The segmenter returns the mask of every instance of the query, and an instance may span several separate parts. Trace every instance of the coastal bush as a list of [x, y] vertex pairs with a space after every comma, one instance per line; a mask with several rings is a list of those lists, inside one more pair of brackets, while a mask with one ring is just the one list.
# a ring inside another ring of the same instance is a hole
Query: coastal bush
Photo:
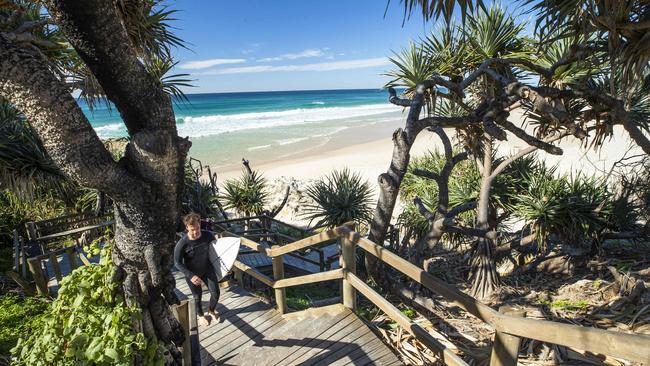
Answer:
[[113, 266], [110, 253], [111, 244], [107, 243], [101, 250], [97, 247], [99, 240], [107, 240], [105, 236], [94, 242], [94, 251], [101, 251], [101, 260], [99, 264], [79, 267], [63, 279], [57, 297], [39, 319], [37, 326], [33, 327], [31, 332], [22, 336], [12, 350], [12, 364], [17, 366], [26, 365], [132, 365], [136, 358], [146, 365], [162, 364], [161, 350], [158, 343], [150, 341], [142, 333], [133, 331], [133, 320], [141, 316], [137, 308], [127, 305], [118, 290], [118, 283], [113, 280]]
[[329, 175], [321, 178], [307, 188], [306, 194], [314, 203], [305, 205], [303, 216], [311, 221], [317, 220], [315, 226], [335, 227], [350, 221], [355, 221], [359, 223], [365, 223], [369, 221], [371, 216], [372, 190], [368, 182], [363, 180], [360, 174], [351, 172], [348, 168], [341, 170], [335, 170]]
[[239, 213], [245, 216], [256, 215], [261, 214], [268, 200], [267, 181], [262, 175], [255, 171], [249, 173], [244, 171], [242, 177], [228, 180], [223, 185], [223, 193], [220, 197], [225, 203], [225, 208], [230, 208], [234, 209]]
[[[425, 208], [431, 212], [436, 212], [439, 200], [438, 185], [431, 179], [415, 175], [413, 171], [417, 169], [440, 173], [445, 163], [445, 155], [438, 151], [430, 151], [429, 153], [412, 159], [400, 187], [400, 197], [405, 207], [398, 217], [398, 223], [406, 228], [416, 240], [424, 236], [429, 229], [429, 224], [412, 202], [415, 197], [420, 198]], [[524, 177], [529, 174], [534, 174], [548, 170], [543, 164], [538, 162], [535, 156], [531, 155], [516, 160], [497, 178], [492, 187], [491, 193], [495, 209], [499, 210], [500, 216], [498, 220], [501, 228], [505, 228], [505, 220], [513, 214], [510, 205], [517, 192], [527, 191], [529, 182]], [[448, 183], [449, 197], [449, 208], [466, 203], [478, 200], [481, 181], [481, 176], [475, 161], [471, 160], [465, 160], [458, 163], [451, 172]], [[457, 216], [457, 221], [464, 226], [473, 226], [476, 218], [476, 209], [467, 211]], [[444, 234], [445, 241], [454, 244], [464, 243], [472, 239], [462, 234], [450, 232]], [[499, 164], [504, 159], [493, 157], [493, 165]], [[458, 154], [459, 150], [453, 153]]]
[[591, 240], [607, 226], [607, 220], [611, 211], [613, 202], [607, 186], [603, 180], [581, 175], [556, 177], [552, 174], [531, 174], [526, 178], [529, 182], [529, 189], [517, 194], [511, 207], [512, 211], [529, 225], [536, 234], [538, 242], [543, 249], [549, 235], [554, 234], [563, 242], [574, 245], [579, 245]]
[[10, 351], [16, 344], [20, 337], [27, 337], [37, 329], [42, 321], [40, 315], [46, 311], [48, 307], [49, 301], [43, 298], [37, 297], [22, 297], [15, 294], [5, 294], [0, 297], [0, 356], [9, 358]]

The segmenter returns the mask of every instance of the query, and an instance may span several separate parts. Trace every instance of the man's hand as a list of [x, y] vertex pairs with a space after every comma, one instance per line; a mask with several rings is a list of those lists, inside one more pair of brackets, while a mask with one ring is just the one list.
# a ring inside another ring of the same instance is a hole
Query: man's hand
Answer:
[[204, 283], [203, 282], [198, 276], [194, 275], [191, 279], [191, 282], [195, 285], [200, 286]]

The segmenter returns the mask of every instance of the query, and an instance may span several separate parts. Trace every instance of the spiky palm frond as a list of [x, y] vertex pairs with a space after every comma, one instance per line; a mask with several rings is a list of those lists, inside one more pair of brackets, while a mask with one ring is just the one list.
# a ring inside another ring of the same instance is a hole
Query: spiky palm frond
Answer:
[[0, 103], [0, 186], [5, 189], [9, 189], [23, 199], [29, 200], [33, 198], [36, 189], [44, 186], [58, 190], [66, 179], [45, 151], [35, 133], [25, 120], [24, 116], [7, 103]]
[[171, 27], [169, 23], [176, 20], [173, 16], [178, 11], [172, 10], [162, 4], [163, 0], [147, 0], [143, 1], [127, 0], [120, 0], [116, 2], [121, 15], [123, 19], [128, 34], [140, 57], [146, 60], [155, 57], [162, 59], [171, 59], [171, 47], [181, 47], [185, 48], [185, 43], [170, 31]]
[[412, 158], [407, 169], [407, 171], [402, 180], [400, 187], [400, 198], [402, 202], [411, 203], [416, 196], [423, 199], [428, 198], [432, 199], [437, 202], [438, 190], [438, 186], [430, 179], [418, 176], [412, 173], [416, 169], [424, 170], [438, 173], [441, 171], [445, 163], [444, 155], [435, 150], [429, 152], [424, 155]]
[[455, 82], [461, 80], [469, 62], [468, 58], [470, 54], [468, 51], [469, 44], [463, 41], [461, 28], [453, 24], [446, 26], [441, 25], [420, 42], [422, 48], [427, 54], [433, 72], [448, 77]]
[[554, 234], [567, 243], [573, 245], [579, 245], [605, 228], [612, 209], [612, 201], [606, 185], [602, 180], [578, 175], [569, 177], [565, 176], [557, 178], [552, 174], [528, 175], [529, 187], [528, 191], [518, 193], [514, 199], [511, 209], [517, 216], [531, 224], [538, 240], [542, 247], [550, 234]]
[[306, 193], [314, 202], [305, 206], [304, 217], [312, 221], [317, 220], [315, 226], [323, 226], [334, 227], [350, 221], [363, 222], [369, 221], [371, 216], [370, 205], [372, 201], [372, 190], [368, 182], [363, 180], [362, 176], [357, 173], [352, 173], [349, 169], [345, 168], [341, 170], [335, 170], [329, 175], [318, 180], [307, 188]]
[[244, 170], [242, 177], [238, 179], [230, 179], [225, 182], [223, 186], [223, 194], [219, 197], [226, 203], [224, 208], [231, 208], [247, 216], [251, 214], [261, 214], [268, 200], [267, 183], [266, 179], [260, 174], [254, 171], [250, 174]]
[[423, 48], [412, 42], [409, 46], [398, 53], [394, 53], [394, 56], [389, 58], [390, 62], [397, 68], [384, 74], [384, 75], [394, 78], [386, 84], [385, 87], [405, 87], [404, 95], [412, 97], [417, 85], [422, 82], [432, 77], [432, 71], [431, 64], [427, 54]]
[[[573, 87], [584, 84], [585, 80], [593, 76], [603, 73], [603, 57], [602, 52], [595, 52], [591, 56], [556, 68], [551, 79], [541, 78], [539, 83], [542, 85], [550, 86], [560, 89], [567, 87]], [[587, 43], [587, 39], [584, 35], [573, 38], [559, 38], [543, 43], [537, 39], [533, 46], [536, 50], [531, 60], [534, 63], [545, 68], [549, 68], [553, 65], [569, 56], [574, 50], [575, 45]], [[565, 33], [565, 29], [558, 29], [555, 33], [560, 34]]]
[[180, 87], [194, 87], [191, 83], [193, 80], [185, 78], [191, 74], [177, 74], [167, 75], [177, 63], [168, 58], [164, 58], [152, 57], [145, 65], [149, 73], [160, 82], [161, 86], [165, 92], [173, 97], [175, 102], [182, 102], [189, 103], [189, 100]]
[[520, 35], [525, 27], [525, 23], [518, 23], [513, 16], [505, 12], [498, 3], [494, 3], [488, 10], [482, 9], [467, 17], [467, 25], [464, 29], [464, 38], [470, 45], [476, 59], [479, 63], [488, 58], [497, 57], [503, 57], [513, 53], [522, 51], [523, 45]]
[[[404, 208], [397, 218], [397, 223], [399, 226], [408, 228], [411, 232], [412, 237], [417, 241], [418, 240], [426, 235], [430, 229], [430, 222], [422, 215], [414, 204], [410, 201]], [[427, 197], [422, 197], [423, 203], [428, 210], [435, 211], [436, 207], [436, 204], [431, 205], [431, 200]]]
[[400, 0], [404, 7], [404, 18], [407, 19], [415, 12], [419, 10], [424, 20], [437, 19], [442, 15], [446, 22], [449, 23], [456, 7], [460, 8], [463, 20], [468, 13], [473, 11], [475, 7], [483, 7], [483, 0], [450, 0]]
[[[40, 3], [28, 1], [15, 1], [15, 8], [0, 7], [0, 31], [15, 32], [26, 29], [15, 41], [31, 50], [36, 50], [49, 60], [55, 73], [74, 90], [80, 90], [79, 98], [85, 101], [92, 110], [98, 102], [111, 106], [100, 84], [57, 27], [53, 26], [46, 12]], [[187, 74], [167, 75], [175, 64], [172, 59], [171, 51], [172, 47], [185, 47], [184, 42], [172, 33], [170, 22], [174, 21], [175, 10], [171, 10], [159, 0], [136, 1], [132, 0], [121, 0], [116, 3], [133, 47], [147, 69], [160, 83], [164, 91], [174, 97], [176, 101], [187, 102], [187, 98], [179, 87], [189, 87], [192, 80], [186, 78]]]
[[[526, 5], [532, 5], [531, 12], [536, 14], [536, 29], [540, 34], [543, 41], [552, 41], [557, 38], [574, 37], [588, 34], [598, 36], [589, 40], [589, 44], [607, 50], [607, 58], [614, 72], [622, 71], [625, 83], [633, 83], [648, 66], [650, 58], [650, 36], [647, 25], [650, 20], [650, 4], [646, 1], [631, 0], [627, 1], [583, 0], [526, 0]], [[567, 29], [561, 34], [555, 34], [554, 29]]]

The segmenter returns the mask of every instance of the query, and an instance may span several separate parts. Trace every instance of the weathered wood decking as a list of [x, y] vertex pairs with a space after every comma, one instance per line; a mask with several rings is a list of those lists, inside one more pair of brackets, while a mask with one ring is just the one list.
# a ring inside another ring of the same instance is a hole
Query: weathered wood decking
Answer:
[[[398, 365], [402, 364], [388, 346], [383, 343], [361, 319], [347, 308], [339, 304], [282, 315], [270, 305], [237, 286], [221, 288], [221, 296], [217, 310], [221, 315], [219, 320], [207, 326], [198, 327], [192, 323], [194, 333], [199, 345], [193, 351], [199, 350], [202, 365], [380, 365]], [[176, 273], [177, 289], [187, 296], [190, 292], [181, 274]], [[203, 296], [203, 308], [207, 311], [209, 296], [206, 290]]]

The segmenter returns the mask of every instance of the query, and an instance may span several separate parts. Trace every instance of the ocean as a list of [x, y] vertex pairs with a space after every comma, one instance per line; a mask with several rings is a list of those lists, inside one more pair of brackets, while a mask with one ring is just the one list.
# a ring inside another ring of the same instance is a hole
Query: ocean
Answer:
[[[189, 103], [175, 103], [174, 108], [179, 136], [188, 136], [193, 143], [190, 155], [217, 168], [238, 164], [243, 157], [258, 163], [304, 155], [342, 134], [352, 131], [356, 134], [375, 125], [393, 123], [402, 116], [402, 109], [388, 103], [388, 91], [375, 89], [355, 90], [324, 90], [230, 93], [188, 94]], [[99, 104], [92, 112], [84, 104], [80, 103], [100, 138], [124, 137], [128, 135], [116, 109]]]

